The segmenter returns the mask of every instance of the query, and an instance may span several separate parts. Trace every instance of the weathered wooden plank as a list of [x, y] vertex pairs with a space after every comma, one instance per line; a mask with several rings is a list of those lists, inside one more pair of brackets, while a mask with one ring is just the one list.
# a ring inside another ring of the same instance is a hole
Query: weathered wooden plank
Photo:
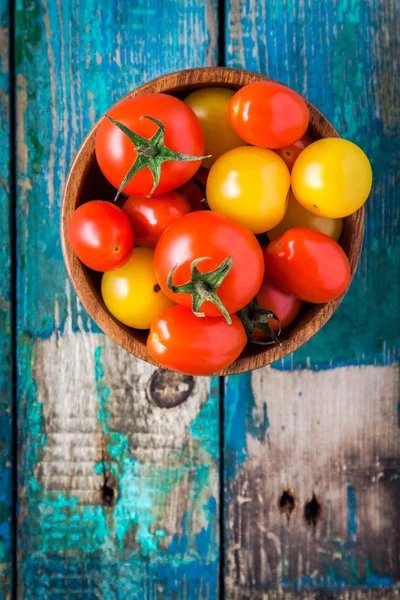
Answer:
[[10, 71], [9, 48], [9, 23], [8, 2], [1, 0], [0, 5], [0, 162], [1, 166], [0, 187], [0, 358], [0, 516], [0, 598], [11, 598], [12, 556], [12, 410], [13, 396], [12, 369], [13, 351], [12, 328], [12, 311], [11, 214], [12, 207], [10, 191], [11, 179], [10, 158], [11, 154], [10, 135]]
[[[396, 98], [399, 92], [398, 63], [390, 57], [398, 56], [400, 37], [394, 2], [329, 1], [295, 0], [288, 2], [236, 0], [230, 4], [227, 16], [227, 64], [263, 72], [302, 92], [331, 119], [342, 135], [358, 143], [369, 154], [375, 175], [374, 190], [368, 203], [365, 243], [360, 268], [345, 301], [327, 326], [306, 346], [271, 368], [251, 376], [229, 378], [225, 398], [225, 441], [226, 595], [230, 598], [255, 598], [330, 597], [356, 597], [393, 597], [400, 581], [400, 566], [397, 504], [392, 500], [399, 496], [400, 450], [398, 443], [398, 395], [400, 247], [399, 242], [399, 203], [395, 185], [399, 171], [399, 106]], [[308, 524], [305, 518], [306, 503], [312, 500], [314, 493], [323, 511], [315, 501], [307, 507]], [[290, 520], [286, 519], [294, 501], [295, 507]]]
[[[18, 150], [18, 183], [19, 321], [18, 344], [20, 395], [19, 406], [19, 597], [27, 598], [167, 598], [216, 598], [218, 576], [218, 492], [219, 432], [218, 384], [207, 379], [172, 378], [131, 358], [103, 336], [85, 314], [71, 290], [63, 267], [58, 232], [61, 194], [69, 164], [86, 131], [112, 102], [142, 81], [179, 68], [216, 63], [216, 7], [212, 1], [164, 2], [154, 0], [138, 3], [120, 1], [102, 2], [18, 0], [16, 18]], [[179, 405], [180, 396], [189, 390], [188, 400]], [[176, 402], [178, 406], [168, 409], [162, 407]]]

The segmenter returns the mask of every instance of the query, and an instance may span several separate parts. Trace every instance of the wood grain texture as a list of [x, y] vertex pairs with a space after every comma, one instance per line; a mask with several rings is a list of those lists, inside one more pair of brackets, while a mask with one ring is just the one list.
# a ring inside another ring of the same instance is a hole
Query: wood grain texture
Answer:
[[218, 586], [219, 389], [217, 381], [178, 379], [134, 359], [103, 336], [72, 293], [63, 265], [59, 234], [61, 196], [68, 168], [82, 139], [98, 117], [121, 96], [147, 79], [181, 68], [216, 63], [216, 8], [213, 2], [141, 2], [49, 2], [45, 0], [17, 0], [16, 14], [18, 197], [18, 234], [19, 496], [18, 598], [81, 598], [186, 599], [216, 598]]
[[398, 103], [394, 99], [399, 93], [399, 79], [392, 76], [399, 50], [400, 35], [395, 2], [375, 0], [329, 1], [297, 0], [288, 3], [233, 0], [227, 11], [227, 65], [260, 71], [289, 85], [308, 97], [332, 122], [342, 136], [359, 143], [371, 160], [375, 178], [373, 192], [366, 206], [366, 235], [360, 265], [347, 296], [329, 323], [305, 346], [263, 372], [228, 379], [224, 404], [225, 480], [226, 597], [233, 598], [341, 598], [396, 597], [400, 583], [400, 558], [397, 503], [400, 473], [398, 372], [400, 319], [399, 301], [400, 267], [398, 179], [399, 167]]
[[[95, 158], [95, 149], [96, 125], [85, 139], [69, 172], [63, 199], [61, 218], [61, 232], [63, 251], [67, 269], [75, 290], [84, 307], [101, 329], [123, 348], [135, 356], [152, 364], [156, 364], [148, 352], [146, 346], [146, 333], [123, 325], [107, 310], [101, 295], [99, 275], [84, 266], [76, 256], [68, 240], [68, 229], [70, 218], [78, 206], [93, 199], [98, 187], [103, 190], [102, 198], [113, 201], [115, 192], [100, 171]], [[319, 331], [332, 315], [340, 304], [342, 297], [326, 304], [310, 306], [289, 330], [282, 335], [281, 345], [263, 346], [249, 344], [239, 358], [227, 368], [217, 374], [235, 374], [259, 368], [283, 358], [303, 344]], [[261, 80], [262, 76], [241, 70], [210, 67], [206, 69], [192, 69], [164, 76], [137, 88], [125, 97], [130, 98], [138, 94], [160, 92], [174, 94], [188, 94], [191, 90], [214, 85], [223, 85], [236, 89], [251, 82]], [[344, 220], [344, 228], [340, 242], [349, 258], [352, 276], [354, 275], [360, 256], [363, 238], [364, 224], [364, 209], [362, 208]], [[309, 105], [310, 117], [309, 133], [316, 139], [327, 137], [337, 137], [337, 133], [330, 123], [313, 105]]]
[[0, 516], [0, 599], [11, 598], [12, 527], [12, 406], [13, 400], [12, 363], [13, 357], [12, 322], [12, 295], [11, 234], [11, 212], [12, 208], [10, 191], [11, 183], [10, 157], [11, 153], [10, 136], [10, 101], [9, 26], [8, 3], [3, 0], [0, 3], [0, 162], [1, 166], [0, 185], [0, 358]]

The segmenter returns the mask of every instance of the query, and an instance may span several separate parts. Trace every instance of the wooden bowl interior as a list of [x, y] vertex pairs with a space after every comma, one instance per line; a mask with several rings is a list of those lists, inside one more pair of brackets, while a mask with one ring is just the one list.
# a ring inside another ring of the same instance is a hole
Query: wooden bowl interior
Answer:
[[[87, 268], [77, 259], [69, 245], [67, 238], [67, 229], [69, 220], [76, 207], [85, 202], [96, 199], [113, 200], [116, 192], [114, 187], [108, 182], [100, 170], [95, 158], [94, 147], [96, 124], [84, 141], [72, 166], [65, 189], [62, 209], [61, 236], [64, 256], [69, 276], [80, 299], [85, 308], [101, 329], [120, 345], [134, 355], [155, 365], [145, 346], [148, 332], [128, 328], [116, 320], [105, 307], [100, 290], [101, 274], [94, 272]], [[321, 328], [335, 311], [342, 298], [323, 305], [304, 305], [302, 312], [293, 325], [281, 335], [282, 346], [264, 346], [248, 345], [238, 360], [220, 374], [230, 374], [243, 372], [264, 366], [284, 357], [303, 344]], [[195, 89], [203, 87], [218, 86], [228, 87], [235, 90], [250, 82], [269, 78], [245, 71], [222, 68], [207, 68], [183, 71], [162, 77], [143, 85], [127, 95], [125, 99], [141, 93], [156, 92], [164, 92], [182, 98]], [[361, 251], [364, 220], [364, 212], [361, 208], [357, 213], [346, 218], [340, 242], [350, 261], [352, 276], [355, 271]], [[325, 117], [312, 105], [308, 103], [310, 111], [310, 124], [308, 132], [314, 140], [324, 137], [339, 137], [337, 132]], [[122, 198], [118, 204], [124, 204]]]

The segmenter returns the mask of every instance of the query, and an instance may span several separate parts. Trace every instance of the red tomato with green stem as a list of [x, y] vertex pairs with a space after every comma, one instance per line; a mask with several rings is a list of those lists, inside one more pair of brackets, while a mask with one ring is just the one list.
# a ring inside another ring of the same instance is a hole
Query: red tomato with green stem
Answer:
[[110, 109], [100, 122], [97, 129], [95, 144], [96, 158], [101, 170], [110, 183], [118, 189], [118, 193], [123, 192], [128, 195], [145, 196], [165, 193], [181, 186], [192, 178], [200, 166], [204, 151], [204, 135], [198, 119], [192, 110], [179, 99], [169, 95], [160, 93], [138, 95], [119, 103]]
[[[259, 305], [262, 309], [271, 311], [279, 318], [281, 331], [285, 330], [294, 322], [298, 315], [302, 306], [302, 302], [298, 299], [284, 291], [281, 287], [276, 284], [267, 271], [265, 270], [263, 282], [257, 296], [257, 300]], [[279, 333], [279, 323], [274, 319], [270, 319], [268, 323], [274, 333]], [[256, 328], [253, 332], [254, 337], [261, 340], [267, 337], [264, 332]]]
[[163, 366], [190, 375], [210, 375], [227, 367], [238, 358], [246, 345], [247, 339], [242, 323], [236, 315], [232, 315], [232, 323], [228, 324], [223, 317], [208, 317], [200, 318], [194, 315], [192, 311], [182, 306], [174, 306], [165, 310], [152, 322], [147, 342], [147, 348], [151, 356]]
[[72, 248], [80, 260], [91, 269], [102, 272], [113, 270], [123, 266], [129, 259], [134, 248], [134, 234], [128, 218], [122, 210], [110, 202], [95, 200], [86, 203], [78, 207], [73, 213], [68, 225], [68, 237]]
[[155, 248], [160, 237], [166, 228], [176, 219], [192, 211], [191, 204], [184, 195], [174, 191], [152, 197], [138, 197], [132, 196], [128, 198], [123, 207], [123, 211], [128, 217], [135, 235], [135, 241], [137, 245], [149, 248]]
[[255, 236], [246, 228], [232, 219], [221, 214], [210, 211], [200, 211], [187, 214], [173, 222], [160, 238], [155, 251], [155, 270], [157, 279], [163, 291], [175, 302], [193, 310], [197, 314], [218, 317], [223, 313], [229, 322], [229, 316], [247, 305], [257, 293], [261, 285], [264, 273], [264, 264], [262, 251]]
[[271, 149], [284, 148], [293, 144], [305, 134], [309, 123], [309, 111], [305, 100], [293, 90], [279, 83], [265, 80], [248, 84], [237, 91], [230, 101], [228, 109], [229, 120], [232, 128], [243, 140], [252, 145]]
[[351, 273], [348, 259], [344, 251], [336, 241], [324, 234], [310, 229], [298, 227], [290, 229], [267, 246], [264, 251], [265, 267], [275, 282], [290, 294], [301, 300], [313, 303], [324, 303], [336, 299], [345, 292], [351, 281]]

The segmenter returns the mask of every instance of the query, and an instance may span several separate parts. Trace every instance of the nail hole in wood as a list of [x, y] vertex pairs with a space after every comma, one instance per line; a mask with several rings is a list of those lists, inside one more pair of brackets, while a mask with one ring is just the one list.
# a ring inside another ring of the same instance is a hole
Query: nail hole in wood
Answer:
[[289, 520], [292, 513], [295, 508], [296, 504], [295, 497], [293, 491], [289, 489], [285, 489], [282, 494], [279, 500], [279, 509], [282, 515], [286, 515], [287, 519]]
[[102, 502], [105, 506], [112, 507], [115, 503], [115, 482], [112, 477], [106, 476], [104, 483], [101, 489]]
[[309, 525], [313, 525], [315, 527], [317, 523], [322, 517], [322, 505], [314, 493], [311, 500], [305, 503], [304, 510], [304, 517], [306, 521]]
[[181, 374], [163, 369], [157, 369], [149, 380], [147, 387], [147, 396], [150, 402], [161, 408], [167, 409], [176, 407], [185, 402], [190, 395], [194, 387], [194, 377]]

